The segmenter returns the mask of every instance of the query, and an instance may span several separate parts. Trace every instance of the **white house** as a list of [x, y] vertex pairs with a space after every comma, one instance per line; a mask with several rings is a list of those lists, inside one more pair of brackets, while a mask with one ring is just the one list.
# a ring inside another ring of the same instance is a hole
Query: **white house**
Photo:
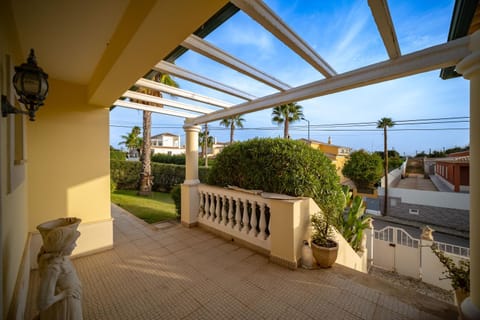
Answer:
[[180, 136], [169, 133], [163, 133], [151, 137], [151, 148], [154, 154], [161, 154], [176, 155], [185, 153], [185, 148], [181, 144]]

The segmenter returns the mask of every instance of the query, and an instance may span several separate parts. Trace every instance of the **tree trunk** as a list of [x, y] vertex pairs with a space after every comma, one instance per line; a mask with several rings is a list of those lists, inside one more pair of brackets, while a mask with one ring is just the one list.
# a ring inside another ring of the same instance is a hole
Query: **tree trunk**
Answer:
[[234, 136], [234, 131], [235, 127], [233, 121], [230, 128], [230, 144], [234, 143], [233, 142]]
[[209, 139], [208, 130], [208, 125], [206, 122], [205, 127], [205, 144], [204, 142], [205, 150], [205, 167], [208, 167], [208, 143]]
[[388, 157], [387, 136], [387, 128], [385, 125], [384, 130], [384, 173], [385, 177], [384, 179], [385, 183], [384, 192], [385, 190], [384, 199], [384, 209], [382, 215], [385, 216], [387, 215], [388, 207]]
[[289, 125], [288, 116], [287, 116], [284, 122], [284, 138], [287, 139], [289, 138]]
[[153, 178], [151, 170], [151, 111], [143, 111], [143, 135], [142, 158], [142, 170], [140, 180], [140, 186], [138, 194], [141, 195], [150, 195], [152, 191]]

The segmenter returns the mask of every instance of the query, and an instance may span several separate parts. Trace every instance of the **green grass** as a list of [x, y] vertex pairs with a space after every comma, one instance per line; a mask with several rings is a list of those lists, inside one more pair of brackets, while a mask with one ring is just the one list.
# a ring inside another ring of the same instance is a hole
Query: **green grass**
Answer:
[[167, 193], [153, 192], [151, 196], [141, 196], [137, 195], [137, 191], [125, 190], [118, 190], [111, 194], [111, 201], [141, 219], [150, 224], [162, 221], [174, 219], [176, 218], [175, 206], [170, 194]]

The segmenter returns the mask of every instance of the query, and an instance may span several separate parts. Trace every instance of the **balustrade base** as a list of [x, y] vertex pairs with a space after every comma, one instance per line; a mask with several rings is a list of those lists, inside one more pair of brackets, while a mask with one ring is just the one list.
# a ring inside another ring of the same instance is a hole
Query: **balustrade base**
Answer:
[[300, 265], [300, 259], [299, 259], [296, 261], [287, 260], [276, 256], [270, 255], [270, 256], [269, 260], [273, 263], [286, 267], [293, 270], [297, 269]]
[[243, 247], [247, 248], [267, 257], [271, 256], [270, 255], [270, 251], [264, 248], [258, 246], [228, 233], [224, 232], [220, 230], [203, 223], [201, 220], [198, 224], [199, 227], [226, 240], [234, 243], [242, 247]]
[[198, 222], [194, 222], [190, 223], [183, 221], [181, 221], [182, 226], [189, 228], [197, 227], [198, 226]]

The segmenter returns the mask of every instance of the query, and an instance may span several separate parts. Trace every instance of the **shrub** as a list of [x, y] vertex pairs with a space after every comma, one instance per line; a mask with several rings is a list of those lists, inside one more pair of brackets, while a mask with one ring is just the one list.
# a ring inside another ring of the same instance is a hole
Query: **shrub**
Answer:
[[[123, 190], [137, 190], [139, 186], [139, 181], [141, 169], [141, 163], [137, 161], [123, 161], [111, 160], [110, 171], [113, 182], [117, 184], [117, 188]], [[166, 164], [158, 163], [152, 163], [152, 174], [154, 177], [152, 190], [156, 191], [169, 192], [174, 185], [183, 183], [185, 179], [185, 166], [183, 165]], [[205, 168], [199, 167], [199, 180], [205, 182], [210, 168]]]
[[350, 154], [350, 157], [345, 164], [342, 170], [343, 175], [351, 179], [359, 190], [371, 188], [375, 185], [383, 175], [383, 160], [376, 154], [371, 154], [364, 150], [360, 150]]
[[113, 160], [126, 160], [126, 153], [122, 151], [115, 149], [111, 147], [110, 148], [110, 159]]
[[151, 157], [152, 162], [163, 163], [175, 164], [180, 165], [185, 165], [186, 161], [185, 154], [175, 155], [159, 154], [155, 154]]
[[111, 179], [110, 180], [110, 189], [111, 193], [115, 192], [115, 191], [117, 187], [116, 183]]
[[209, 184], [220, 186], [234, 185], [246, 189], [260, 189], [264, 191], [289, 195], [310, 197], [314, 199], [325, 214], [333, 217], [332, 221], [338, 221], [338, 215], [344, 207], [344, 199], [334, 165], [321, 151], [313, 149], [303, 142], [283, 139], [261, 139], [257, 138], [243, 142], [237, 142], [228, 146], [217, 156], [214, 164], [211, 169], [207, 180]]
[[176, 209], [177, 217], [180, 217], [181, 215], [181, 186], [178, 184], [174, 186], [170, 192], [170, 194], [175, 204]]

